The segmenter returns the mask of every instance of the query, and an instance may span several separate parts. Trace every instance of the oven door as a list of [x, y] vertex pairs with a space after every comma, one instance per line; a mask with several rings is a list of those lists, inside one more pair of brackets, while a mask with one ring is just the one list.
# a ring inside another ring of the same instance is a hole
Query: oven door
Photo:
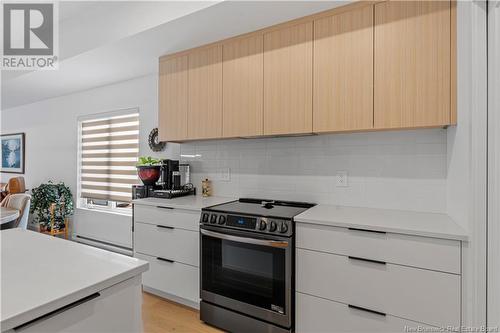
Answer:
[[217, 305], [288, 328], [291, 327], [292, 309], [291, 299], [292, 295], [292, 250], [293, 246], [291, 238], [268, 235], [261, 235], [250, 232], [213, 228], [202, 226], [200, 230], [201, 254], [200, 276], [201, 286], [201, 300]]

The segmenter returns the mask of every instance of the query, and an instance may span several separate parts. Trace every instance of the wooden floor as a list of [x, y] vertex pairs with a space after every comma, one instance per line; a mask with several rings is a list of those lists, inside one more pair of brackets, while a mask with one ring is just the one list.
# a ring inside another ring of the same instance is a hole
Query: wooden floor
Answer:
[[144, 333], [177, 332], [182, 333], [217, 333], [223, 332], [205, 324], [199, 320], [199, 312], [195, 310], [176, 303], [170, 302], [151, 294], [143, 292], [143, 304], [142, 309]]

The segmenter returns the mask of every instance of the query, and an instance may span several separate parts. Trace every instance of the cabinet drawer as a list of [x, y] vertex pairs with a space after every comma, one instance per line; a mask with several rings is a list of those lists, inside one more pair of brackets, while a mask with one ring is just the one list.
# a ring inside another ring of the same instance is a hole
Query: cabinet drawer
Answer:
[[154, 257], [136, 253], [135, 257], [143, 260], [147, 260], [150, 264], [150, 268], [148, 272], [143, 273], [143, 285], [194, 302], [199, 302], [199, 271], [197, 267], [195, 267], [177, 262], [167, 262], [159, 260]]
[[199, 226], [200, 212], [178, 209], [173, 209], [156, 206], [134, 205], [134, 221], [157, 225], [173, 226], [174, 227], [190, 230], [197, 231], [199, 230]]
[[154, 257], [160, 257], [195, 266], [198, 266], [199, 260], [199, 232], [171, 227], [160, 226], [138, 222], [135, 223], [134, 238], [134, 251], [153, 256]]
[[460, 241], [389, 233], [385, 233], [356, 230], [351, 230], [347, 228], [304, 224], [297, 223], [297, 247], [307, 249], [349, 256], [353, 256], [428, 269], [460, 274], [461, 270], [461, 260]]
[[346, 256], [324, 253], [301, 249], [297, 249], [296, 268], [297, 291], [308, 294], [344, 303], [359, 306], [392, 315], [437, 326], [460, 326], [460, 276], [458, 275], [427, 270], [392, 264], [384, 264], [353, 259]]
[[77, 333], [100, 332], [112, 333], [141, 332], [142, 328], [141, 308], [142, 304], [141, 279], [139, 275], [135, 277], [119, 283], [80, 300], [76, 304], [68, 305], [57, 310], [52, 314], [50, 313], [40, 317], [23, 327], [19, 327], [7, 332], [30, 333]]
[[332, 301], [300, 293], [296, 293], [296, 333], [351, 332], [405, 332], [405, 327], [411, 328], [426, 327], [426, 325], [412, 321], [403, 319], [389, 315], [383, 315], [367, 312], [359, 309], [351, 308], [346, 304]]

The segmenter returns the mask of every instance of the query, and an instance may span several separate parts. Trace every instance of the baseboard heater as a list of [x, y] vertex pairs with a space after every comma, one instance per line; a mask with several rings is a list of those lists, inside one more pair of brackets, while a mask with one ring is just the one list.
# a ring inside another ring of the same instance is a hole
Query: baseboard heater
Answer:
[[74, 240], [78, 242], [100, 248], [110, 251], [130, 256], [133, 256], [133, 250], [130, 248], [110, 243], [79, 235], [75, 235]]

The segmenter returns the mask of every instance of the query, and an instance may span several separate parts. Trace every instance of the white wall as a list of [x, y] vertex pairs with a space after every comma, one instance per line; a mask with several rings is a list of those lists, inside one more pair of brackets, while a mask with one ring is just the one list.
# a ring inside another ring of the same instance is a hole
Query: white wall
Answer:
[[[78, 116], [93, 114], [127, 108], [138, 107], [140, 115], [140, 154], [152, 155], [147, 143], [147, 138], [150, 130], [157, 125], [157, 74], [136, 79], [56, 98], [5, 110], [1, 114], [1, 133], [26, 132], [26, 163], [25, 178], [27, 187], [31, 189], [43, 182], [51, 180], [55, 182], [63, 181], [68, 185], [76, 197], [77, 179], [77, 120]], [[123, 246], [131, 246], [131, 217], [120, 215], [111, 216], [107, 214], [91, 212], [77, 211], [74, 218], [76, 229], [80, 225], [83, 233], [103, 241], [114, 242]], [[100, 235], [89, 231], [88, 224], [98, 225], [102, 221], [109, 222], [109, 229], [103, 224]], [[167, 150], [160, 155], [164, 156], [178, 156], [178, 144], [169, 144]], [[14, 175], [5, 173], [0, 176], [3, 183]]]
[[[181, 157], [193, 166], [195, 186], [199, 186], [202, 179], [207, 177], [213, 180], [213, 190], [215, 195], [238, 197], [264, 197], [344, 205], [436, 212], [446, 212], [446, 130], [442, 129], [362, 133], [259, 139], [241, 139], [180, 144]], [[336, 187], [336, 171], [348, 171], [348, 187]], [[221, 180], [220, 173], [226, 168], [231, 169], [230, 181]]]

